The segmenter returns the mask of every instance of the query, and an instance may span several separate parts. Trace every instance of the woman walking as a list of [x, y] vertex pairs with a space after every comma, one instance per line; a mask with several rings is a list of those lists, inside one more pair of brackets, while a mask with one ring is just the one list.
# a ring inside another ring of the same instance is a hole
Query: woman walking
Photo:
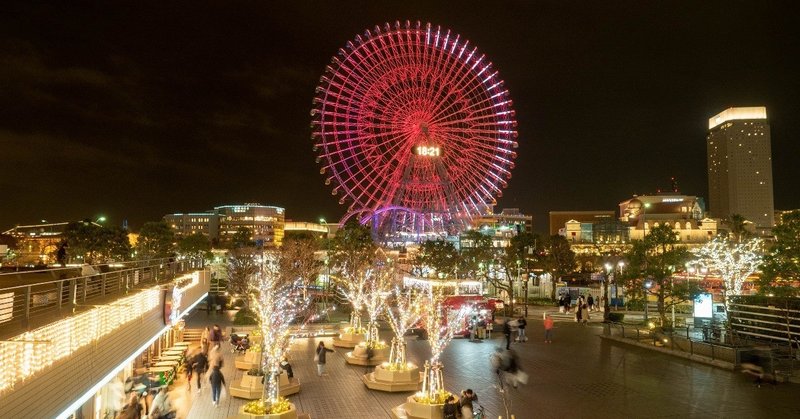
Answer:
[[322, 376], [326, 362], [326, 356], [327, 352], [335, 352], [331, 349], [326, 348], [324, 342], [320, 341], [318, 346], [316, 350], [316, 354], [315, 358], [317, 365], [318, 376]]
[[222, 387], [225, 383], [224, 377], [218, 365], [215, 365], [209, 375], [209, 380], [211, 384], [212, 392], [212, 402], [216, 408], [218, 406]]

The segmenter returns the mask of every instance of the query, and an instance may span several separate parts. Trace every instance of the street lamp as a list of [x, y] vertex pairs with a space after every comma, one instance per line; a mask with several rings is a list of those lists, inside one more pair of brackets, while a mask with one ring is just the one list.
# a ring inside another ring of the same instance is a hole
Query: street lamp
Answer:
[[96, 221], [98, 223], [102, 223], [106, 221], [106, 217], [104, 216], [99, 216]]
[[647, 324], [648, 322], [648, 298], [647, 294], [648, 290], [652, 287], [652, 281], [648, 279], [647, 279], [643, 282], [644, 300], [644, 323]]
[[643, 238], [646, 237], [647, 230], [646, 215], [646, 210], [652, 205], [649, 203], [643, 203], [642, 223], [643, 229]]
[[614, 266], [607, 262], [604, 264], [605, 270], [605, 275], [603, 283], [603, 317], [604, 321], [608, 321], [609, 317], [609, 304], [608, 287], [609, 279], [611, 272]]

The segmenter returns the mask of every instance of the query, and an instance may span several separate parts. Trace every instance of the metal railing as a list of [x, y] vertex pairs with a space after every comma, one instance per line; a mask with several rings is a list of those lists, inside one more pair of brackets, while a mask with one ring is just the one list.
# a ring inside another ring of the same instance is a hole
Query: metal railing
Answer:
[[[714, 361], [725, 361], [735, 366], [740, 363], [740, 353], [747, 347], [723, 343], [730, 340], [726, 338], [728, 332], [724, 329], [715, 327], [704, 330], [697, 328], [684, 328], [667, 331], [658, 328], [652, 329], [644, 326], [610, 322], [604, 324], [607, 335], [628, 339], [666, 349], [709, 358]], [[698, 339], [698, 335], [703, 337]]]
[[[203, 260], [164, 258], [129, 262], [112, 265], [96, 265], [98, 273], [84, 276], [80, 274], [81, 268], [62, 268], [34, 271], [5, 273], [0, 275], [2, 282], [14, 284], [0, 287], [0, 330], [7, 331], [30, 330], [65, 314], [64, 310], [72, 311], [81, 306], [93, 304], [127, 294], [131, 289], [137, 289], [172, 280], [177, 275], [203, 266]], [[43, 275], [59, 279], [52, 280], [42, 279]]]

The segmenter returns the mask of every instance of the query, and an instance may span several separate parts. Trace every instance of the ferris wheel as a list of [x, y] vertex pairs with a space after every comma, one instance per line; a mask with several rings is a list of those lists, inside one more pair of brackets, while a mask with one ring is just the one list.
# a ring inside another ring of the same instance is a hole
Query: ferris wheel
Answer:
[[509, 94], [490, 61], [466, 40], [448, 30], [407, 21], [367, 30], [338, 51], [326, 68], [315, 93], [312, 112], [312, 136], [326, 184], [333, 185], [332, 194], [339, 196], [339, 204], [349, 205], [344, 220], [354, 217], [384, 234], [430, 234], [455, 233], [475, 217], [486, 213], [506, 186], [516, 157], [517, 137], [515, 116]]

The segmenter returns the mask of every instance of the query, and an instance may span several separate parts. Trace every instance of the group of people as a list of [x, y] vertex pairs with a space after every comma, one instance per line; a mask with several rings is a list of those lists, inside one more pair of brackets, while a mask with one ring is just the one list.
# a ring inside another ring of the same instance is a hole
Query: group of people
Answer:
[[524, 317], [521, 316], [517, 319], [507, 319], [503, 324], [503, 333], [506, 340], [506, 350], [510, 349], [512, 338], [513, 332], [516, 331], [517, 335], [514, 341], [522, 343], [528, 340], [526, 333], [527, 322]]
[[[577, 298], [575, 306], [575, 322], [586, 324], [590, 319], [590, 312], [599, 310], [599, 307], [595, 307], [595, 302], [594, 298], [591, 294], [585, 297], [581, 295]], [[559, 311], [562, 313], [570, 313], [571, 311], [572, 297], [568, 294], [561, 294], [558, 301], [559, 305]]]
[[221, 328], [216, 323], [213, 327], [204, 329], [201, 338], [201, 347], [188, 354], [184, 361], [184, 366], [186, 371], [187, 385], [187, 389], [191, 391], [191, 386], [192, 376], [196, 377], [196, 381], [197, 385], [196, 392], [200, 393], [202, 389], [202, 381], [207, 378], [211, 386], [212, 398], [212, 404], [217, 407], [225, 384], [225, 380], [221, 370], [223, 365], [224, 359], [222, 352], [221, 343], [223, 336]]
[[445, 401], [443, 409], [443, 419], [456, 419], [459, 417], [463, 419], [473, 419], [474, 406], [473, 403], [477, 402], [477, 394], [471, 389], [467, 389], [461, 392], [461, 396], [457, 401], [453, 395], [449, 395]]

